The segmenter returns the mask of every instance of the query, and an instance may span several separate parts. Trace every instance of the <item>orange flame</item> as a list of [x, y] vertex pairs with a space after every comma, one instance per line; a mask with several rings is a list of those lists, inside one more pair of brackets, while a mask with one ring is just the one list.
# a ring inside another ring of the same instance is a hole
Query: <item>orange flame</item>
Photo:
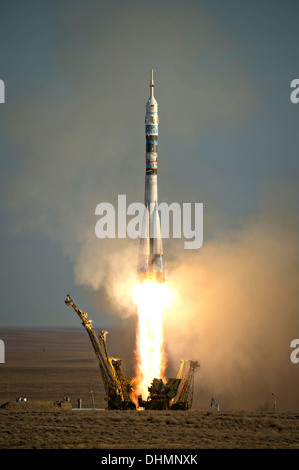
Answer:
[[137, 283], [133, 291], [133, 298], [138, 307], [137, 345], [137, 368], [136, 373], [137, 393], [142, 395], [143, 399], [146, 399], [148, 392], [148, 388], [154, 378], [161, 378], [165, 381], [164, 376], [166, 365], [166, 357], [164, 347], [163, 322], [163, 312], [171, 300], [171, 293], [166, 284], [149, 280], [143, 283]]

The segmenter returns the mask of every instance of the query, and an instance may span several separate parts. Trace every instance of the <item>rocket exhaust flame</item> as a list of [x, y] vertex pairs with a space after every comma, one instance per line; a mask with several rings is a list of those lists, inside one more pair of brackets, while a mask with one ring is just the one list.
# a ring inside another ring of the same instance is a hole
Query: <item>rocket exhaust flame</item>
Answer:
[[133, 298], [138, 308], [137, 345], [136, 351], [137, 355], [137, 363], [136, 378], [137, 392], [146, 398], [148, 392], [148, 388], [153, 378], [160, 378], [165, 379], [166, 358], [164, 348], [163, 319], [163, 312], [171, 300], [171, 294], [166, 284], [159, 283], [154, 281], [149, 280], [143, 283], [137, 283], [133, 291]]

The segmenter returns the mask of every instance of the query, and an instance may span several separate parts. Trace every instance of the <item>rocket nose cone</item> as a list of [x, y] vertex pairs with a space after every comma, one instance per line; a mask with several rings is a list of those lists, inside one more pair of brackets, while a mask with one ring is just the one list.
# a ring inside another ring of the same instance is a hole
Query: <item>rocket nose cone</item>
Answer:
[[158, 105], [157, 101], [154, 96], [150, 96], [147, 101], [147, 105], [152, 105], [156, 106]]

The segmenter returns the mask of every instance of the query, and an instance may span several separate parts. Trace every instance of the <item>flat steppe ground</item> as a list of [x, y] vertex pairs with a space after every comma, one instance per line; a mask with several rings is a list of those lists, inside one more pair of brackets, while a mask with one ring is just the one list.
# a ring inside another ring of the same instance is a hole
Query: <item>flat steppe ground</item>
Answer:
[[[234, 449], [239, 448], [254, 449], [259, 448], [276, 449], [299, 448], [299, 412], [229, 411], [212, 412], [208, 409], [203, 410], [195, 409], [188, 411], [109, 411], [105, 409], [104, 391], [97, 363], [86, 333], [82, 330], [16, 330], [1, 329], [0, 337], [5, 343], [5, 364], [0, 364], [0, 404], [9, 403], [0, 409], [0, 449], [7, 449], [160, 449], [210, 449], [221, 448]], [[53, 406], [56, 401], [62, 400], [64, 396], [70, 397], [70, 409]], [[92, 395], [97, 409], [74, 410], [77, 406], [77, 399], [82, 398], [82, 408], [93, 408]], [[27, 398], [26, 402], [16, 403], [18, 396]], [[114, 344], [116, 350], [122, 336], [118, 336]]]

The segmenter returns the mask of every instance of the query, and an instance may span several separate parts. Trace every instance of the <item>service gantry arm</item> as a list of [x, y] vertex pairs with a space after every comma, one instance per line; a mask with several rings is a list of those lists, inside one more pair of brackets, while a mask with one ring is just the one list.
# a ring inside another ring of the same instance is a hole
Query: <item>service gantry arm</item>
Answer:
[[199, 366], [198, 361], [193, 361], [189, 360], [189, 367], [180, 385], [177, 395], [173, 401], [175, 403], [181, 403], [185, 405], [187, 409], [191, 409], [193, 400], [194, 380], [194, 375], [195, 371]]
[[97, 358], [99, 364], [102, 377], [105, 389], [106, 395], [109, 397], [120, 394], [120, 390], [112, 370], [111, 364], [108, 357], [107, 350], [105, 351], [100, 343], [99, 339], [97, 337], [91, 320], [88, 320], [87, 313], [78, 308], [69, 295], [68, 294], [65, 302], [67, 306], [72, 306], [82, 321], [82, 324], [86, 329], [89, 336]]
[[181, 360], [181, 363], [180, 368], [178, 372], [176, 377], [177, 379], [181, 379], [182, 377], [184, 365], [185, 361], [183, 360]]
[[133, 390], [133, 387], [131, 382], [126, 379], [124, 375], [121, 366], [122, 359], [112, 359], [112, 364], [117, 376], [122, 392], [123, 398], [124, 396], [124, 401], [130, 402], [131, 398], [130, 394]]
[[132, 389], [129, 382], [126, 379], [124, 375], [122, 370], [121, 365], [122, 360], [111, 357], [109, 357], [106, 342], [106, 336], [108, 332], [102, 329], [99, 334], [99, 339], [105, 352], [106, 357], [118, 386], [123, 400], [128, 402], [131, 400], [130, 393]]

